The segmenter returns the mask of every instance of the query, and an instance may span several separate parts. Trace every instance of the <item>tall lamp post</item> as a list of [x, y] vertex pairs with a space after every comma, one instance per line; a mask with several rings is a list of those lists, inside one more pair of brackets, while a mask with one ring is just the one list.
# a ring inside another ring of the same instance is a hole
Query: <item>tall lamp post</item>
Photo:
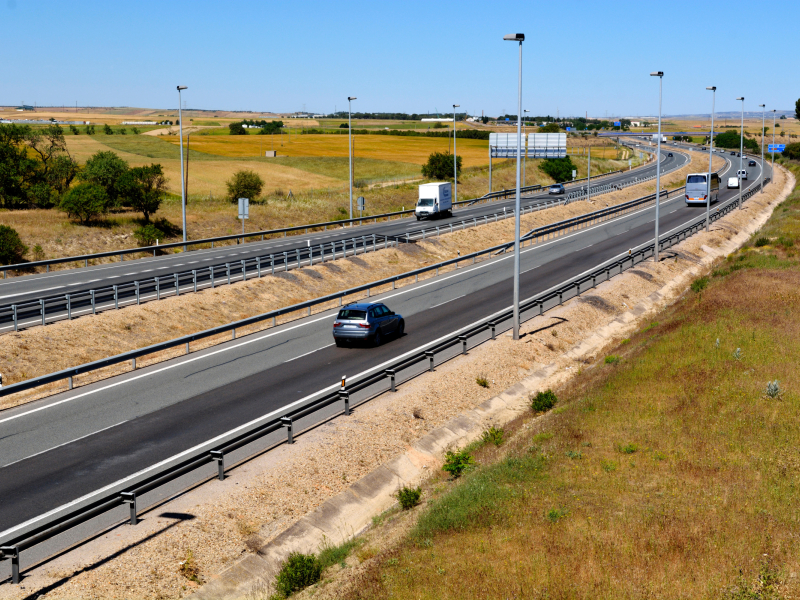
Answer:
[[453, 203], [457, 202], [457, 177], [458, 173], [457, 168], [457, 162], [456, 139], [456, 108], [461, 106], [457, 104], [453, 104], [453, 148], [454, 170], [454, 188]]
[[740, 97], [735, 99], [742, 102], [741, 111], [740, 139], [740, 151], [739, 155], [740, 159], [740, 166], [739, 171], [737, 175], [739, 191], [739, 209], [742, 210], [742, 181], [741, 172], [743, 168], [743, 109], [744, 97]]
[[716, 86], [710, 86], [705, 89], [712, 91], [712, 104], [711, 123], [709, 153], [709, 168], [708, 179], [707, 202], [706, 225], [706, 232], [710, 232], [710, 215], [712, 167], [713, 145], [715, 102], [715, 96]]
[[183, 243], [184, 241], [183, 251], [186, 252], [187, 231], [186, 216], [186, 200], [185, 187], [184, 164], [183, 150], [182, 127], [183, 122], [182, 117], [182, 112], [181, 91], [187, 89], [187, 86], [177, 86], [177, 90], [179, 94], [179, 126], [180, 148], [181, 175], [182, 209]]
[[[774, 149], [775, 143], [775, 125], [776, 109], [772, 109], [773, 115], [773, 151], [771, 154], [771, 162], [772, 174], [774, 178], [774, 161], [775, 147]], [[763, 164], [762, 167], [763, 169]]]
[[349, 151], [349, 194], [350, 216], [351, 221], [353, 218], [353, 167], [352, 144], [351, 106], [351, 101], [358, 99], [355, 97], [348, 97], [348, 129]]
[[764, 179], [764, 143], [765, 133], [764, 129], [765, 119], [765, 104], [758, 105], [762, 108], [762, 124], [761, 147], [761, 193], [765, 192], [763, 183]]
[[650, 75], [659, 77], [659, 111], [658, 126], [657, 149], [657, 178], [656, 193], [655, 216], [655, 233], [654, 256], [654, 262], [658, 263], [659, 257], [659, 225], [660, 203], [660, 171], [661, 155], [660, 150], [662, 137], [661, 132], [662, 93], [663, 75], [665, 74], [661, 71], [650, 73]]
[[[523, 122], [523, 138], [526, 139], [526, 145], [525, 145], [523, 162], [522, 171], [523, 172], [522, 177], [522, 187], [524, 188], [526, 185], [526, 175], [527, 149], [527, 141], [526, 126], [526, 122]], [[530, 111], [526, 108], [522, 113], [527, 113]]]
[[519, 42], [518, 92], [517, 151], [515, 208], [515, 234], [514, 257], [513, 302], [513, 340], [520, 340], [519, 286], [520, 270], [520, 174], [521, 152], [521, 119], [522, 111], [521, 107], [522, 59], [522, 44], [525, 38], [523, 33], [505, 35], [503, 40]]

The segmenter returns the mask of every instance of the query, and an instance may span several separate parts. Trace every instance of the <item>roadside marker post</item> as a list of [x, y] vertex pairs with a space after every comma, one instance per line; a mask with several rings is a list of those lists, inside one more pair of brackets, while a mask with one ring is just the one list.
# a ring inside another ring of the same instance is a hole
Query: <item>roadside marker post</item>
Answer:
[[[249, 198], [239, 198], [238, 203], [239, 211], [238, 218], [242, 220], [242, 235], [244, 236], [245, 230], [245, 220], [249, 218]], [[244, 237], [242, 238], [242, 243], [244, 243]]]

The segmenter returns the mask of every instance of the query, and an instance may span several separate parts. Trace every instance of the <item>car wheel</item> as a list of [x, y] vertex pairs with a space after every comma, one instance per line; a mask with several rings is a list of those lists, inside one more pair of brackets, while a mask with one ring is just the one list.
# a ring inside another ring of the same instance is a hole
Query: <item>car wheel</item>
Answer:
[[344, 347], [346, 344], [347, 343], [343, 340], [337, 339], [335, 341], [337, 347]]
[[419, 221], [421, 220], [420, 216], [416, 216], [416, 220]]
[[382, 341], [380, 330], [377, 330], [373, 337], [372, 343], [373, 341], [373, 346], [377, 347], [381, 345]]
[[395, 333], [398, 338], [402, 337], [404, 333], [404, 321], [402, 318], [399, 322]]

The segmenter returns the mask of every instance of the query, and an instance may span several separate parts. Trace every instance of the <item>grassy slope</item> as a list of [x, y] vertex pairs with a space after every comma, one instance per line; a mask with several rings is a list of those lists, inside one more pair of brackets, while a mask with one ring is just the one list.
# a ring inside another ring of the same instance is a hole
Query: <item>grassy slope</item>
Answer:
[[[796, 190], [757, 235], [772, 238], [770, 246], [743, 248], [717, 269], [705, 291], [691, 292], [665, 315], [662, 322], [646, 328], [619, 349], [620, 359], [598, 364], [563, 393], [558, 408], [515, 437], [503, 458], [488, 461], [457, 484], [434, 484], [432, 500], [410, 538], [358, 584], [352, 598], [507, 598], [511, 597], [584, 598], [765, 598], [798, 597], [800, 557], [797, 510], [800, 428], [800, 325], [795, 317], [800, 307], [800, 264], [793, 241], [800, 237], [800, 191]], [[776, 400], [765, 395], [766, 382], [778, 379], [783, 393]]]

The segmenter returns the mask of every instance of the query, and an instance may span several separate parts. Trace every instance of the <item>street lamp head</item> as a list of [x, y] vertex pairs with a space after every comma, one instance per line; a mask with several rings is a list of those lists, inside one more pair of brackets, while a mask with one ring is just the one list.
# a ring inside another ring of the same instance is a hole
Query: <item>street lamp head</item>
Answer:
[[657, 71], [655, 72], [651, 72], [650, 75], [651, 76], [663, 77], [664, 74], [663, 71]]
[[454, 107], [452, 108], [456, 108], [461, 106], [457, 104], [456, 104], [451, 105]]
[[522, 33], [517, 33], [513, 34], [509, 34], [504, 36], [503, 39], [506, 41], [516, 41], [520, 42], [524, 41], [525, 37], [526, 36]]
[[760, 107], [765, 108], [765, 104], [760, 104], [762, 105], [757, 105]]
[[177, 90], [179, 91], [187, 89], [187, 86], [177, 86]]
[[348, 97], [348, 101], [356, 100], [358, 98], [354, 97]]
[[524, 109], [523, 112], [526, 113], [531, 112], [527, 109]]
[[738, 101], [742, 101], [746, 98], [742, 97], [740, 97], [735, 99]]
[[709, 86], [711, 87], [706, 87], [706, 89], [712, 91], [716, 91], [716, 86]]

